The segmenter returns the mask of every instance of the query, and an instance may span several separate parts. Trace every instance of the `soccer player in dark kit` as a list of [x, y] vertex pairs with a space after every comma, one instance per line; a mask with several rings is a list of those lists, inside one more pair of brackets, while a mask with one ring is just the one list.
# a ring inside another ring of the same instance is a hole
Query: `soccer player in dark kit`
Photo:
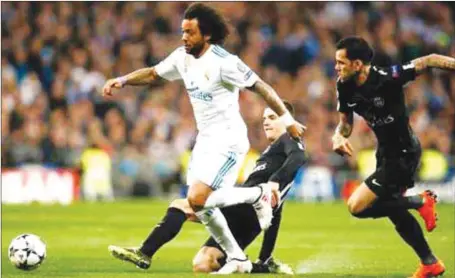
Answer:
[[[254, 169], [242, 187], [257, 190], [258, 184], [269, 183], [277, 194], [274, 197], [274, 207], [272, 225], [265, 233], [258, 262], [253, 265], [252, 273], [280, 273], [293, 274], [292, 269], [288, 266], [273, 260], [272, 255], [275, 245], [281, 220], [283, 202], [291, 186], [298, 169], [304, 165], [306, 158], [303, 144], [291, 138], [286, 132], [286, 127], [277, 114], [267, 107], [263, 116], [263, 127], [270, 144], [257, 161]], [[186, 220], [198, 221], [186, 199], [178, 199], [171, 203], [165, 217], [153, 230], [140, 248], [125, 248], [111, 245], [109, 249], [114, 257], [130, 262], [141, 268], [146, 269], [150, 267], [152, 257], [164, 244], [175, 238]], [[251, 204], [241, 204], [234, 206], [226, 207], [221, 209], [236, 240], [243, 251], [262, 232], [255, 210]], [[236, 271], [228, 268], [232, 265], [226, 264], [226, 253], [211, 236], [196, 255], [193, 261], [193, 272], [210, 272], [217, 271], [221, 274], [232, 273]], [[284, 102], [287, 109], [293, 114], [293, 107], [289, 103]]]
[[395, 226], [396, 230], [405, 242], [412, 247], [421, 260], [421, 264], [412, 277], [418, 278], [438, 276], [444, 273], [445, 267], [443, 263], [434, 256], [417, 221], [408, 210], [413, 209], [418, 211], [425, 222], [427, 231], [431, 232], [436, 226], [437, 217], [436, 210], [436, 196], [433, 192], [428, 190], [416, 196], [404, 196], [405, 191], [409, 188], [414, 186], [414, 177], [420, 161], [421, 149], [419, 141], [410, 127], [408, 115], [406, 110], [403, 86], [428, 68], [436, 68], [455, 71], [455, 58], [434, 54], [415, 59], [406, 64], [387, 67], [378, 67], [370, 64], [373, 57], [373, 51], [365, 40], [359, 37], [347, 37], [337, 43], [336, 59], [338, 106], [340, 121], [332, 138], [333, 150], [341, 155], [352, 155], [353, 149], [347, 138], [349, 137], [353, 128], [353, 112], [363, 117], [374, 132], [377, 138], [378, 144], [376, 155], [377, 164], [376, 171], [363, 182], [353, 193], [348, 200], [347, 204], [350, 212], [353, 216], [360, 218], [371, 218], [388, 217]]

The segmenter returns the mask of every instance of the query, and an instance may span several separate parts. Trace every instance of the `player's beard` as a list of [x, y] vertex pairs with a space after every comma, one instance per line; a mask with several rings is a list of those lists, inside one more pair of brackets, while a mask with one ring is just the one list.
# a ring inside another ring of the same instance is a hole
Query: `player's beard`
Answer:
[[200, 56], [200, 54], [204, 47], [205, 41], [202, 41], [196, 44], [190, 49], [189, 54], [190, 54], [196, 57], [196, 58]]
[[362, 71], [357, 71], [353, 72], [351, 75], [347, 76], [343, 81], [342, 79], [343, 83], [349, 81], [356, 81], [359, 76], [361, 72]]

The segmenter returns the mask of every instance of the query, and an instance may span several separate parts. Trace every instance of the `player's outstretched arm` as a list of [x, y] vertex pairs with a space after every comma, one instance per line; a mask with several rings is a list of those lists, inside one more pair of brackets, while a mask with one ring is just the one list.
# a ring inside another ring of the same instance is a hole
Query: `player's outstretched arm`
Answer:
[[447, 56], [436, 54], [432, 54], [425, 56], [412, 60], [411, 62], [415, 67], [416, 73], [419, 74], [425, 71], [426, 69], [431, 68], [436, 68], [455, 71], [455, 58], [454, 58]]
[[286, 125], [288, 131], [291, 136], [295, 138], [300, 138], [305, 130], [307, 130], [305, 126], [295, 121], [291, 114], [287, 110], [283, 102], [274, 89], [269, 85], [260, 79], [254, 83], [253, 86], [246, 88], [252, 91], [261, 95], [264, 100], [271, 109], [281, 117]]
[[268, 259], [272, 257], [272, 254], [275, 247], [281, 221], [282, 209], [282, 205], [275, 214], [272, 220], [272, 224], [270, 228], [265, 231], [264, 235], [260, 252], [259, 258], [262, 262], [266, 262]]
[[104, 97], [113, 95], [113, 89], [118, 89], [123, 87], [126, 85], [130, 85], [134, 86], [151, 84], [151, 83], [159, 78], [159, 76], [156, 71], [154, 67], [146, 67], [148, 68], [143, 68], [135, 71], [123, 76], [112, 79], [107, 80], [103, 88], [102, 93]]
[[335, 134], [339, 134], [344, 137], [347, 138], [351, 135], [353, 128], [353, 113], [347, 113], [339, 112], [340, 119], [339, 123], [336, 128], [335, 133]]
[[338, 125], [332, 138], [333, 148], [334, 151], [341, 155], [348, 154], [346, 155], [352, 156], [353, 149], [347, 138], [351, 135], [353, 128], [353, 113], [347, 113], [339, 112], [340, 120]]

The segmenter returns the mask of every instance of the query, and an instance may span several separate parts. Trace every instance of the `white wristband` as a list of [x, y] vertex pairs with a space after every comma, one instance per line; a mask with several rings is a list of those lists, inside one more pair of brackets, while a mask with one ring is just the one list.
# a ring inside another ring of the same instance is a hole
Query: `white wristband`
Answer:
[[280, 117], [282, 121], [285, 125], [287, 127], [292, 125], [296, 122], [295, 121], [291, 114], [287, 111], [286, 113], [281, 116]]
[[126, 84], [127, 80], [126, 76], [121, 76], [123, 77], [119, 77], [115, 80], [118, 80], [116, 81], [120, 83], [122, 87]]

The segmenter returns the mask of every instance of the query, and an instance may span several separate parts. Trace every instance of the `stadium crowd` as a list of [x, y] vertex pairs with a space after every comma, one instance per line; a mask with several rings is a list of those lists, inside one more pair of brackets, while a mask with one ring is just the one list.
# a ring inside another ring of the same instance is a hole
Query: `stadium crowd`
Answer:
[[[2, 84], [2, 145], [1, 149], [2, 167], [14, 167], [30, 164], [42, 164], [52, 167], [77, 167], [86, 148], [100, 148], [110, 154], [115, 188], [129, 193], [133, 184], [165, 184], [180, 172], [182, 155], [191, 147], [196, 131], [191, 106], [183, 86], [177, 82], [141, 87], [126, 87], [111, 101], [102, 100], [99, 92], [106, 79], [122, 75], [139, 68], [155, 65], [181, 43], [180, 25], [186, 2], [2, 2]], [[455, 57], [455, 7], [447, 3], [426, 2], [222, 2], [214, 3], [232, 23], [231, 35], [225, 45], [226, 49], [238, 55], [255, 71], [276, 89], [280, 95], [295, 105], [297, 119], [309, 128], [304, 137], [312, 164], [337, 170], [357, 168], [356, 159], [345, 160], [332, 152], [331, 137], [338, 121], [334, 64], [335, 42], [344, 36], [356, 34], [365, 38], [376, 50], [374, 63], [383, 66], [404, 62], [426, 54], [439, 53]], [[455, 154], [455, 75], [434, 70], [408, 85], [406, 94], [411, 123], [425, 149], [434, 149], [449, 157]], [[267, 144], [262, 128], [262, 110], [264, 105], [258, 96], [246, 91], [241, 94], [241, 109], [248, 126], [252, 149], [261, 152]], [[374, 136], [363, 120], [357, 119], [351, 141], [356, 150], [374, 148]]]

